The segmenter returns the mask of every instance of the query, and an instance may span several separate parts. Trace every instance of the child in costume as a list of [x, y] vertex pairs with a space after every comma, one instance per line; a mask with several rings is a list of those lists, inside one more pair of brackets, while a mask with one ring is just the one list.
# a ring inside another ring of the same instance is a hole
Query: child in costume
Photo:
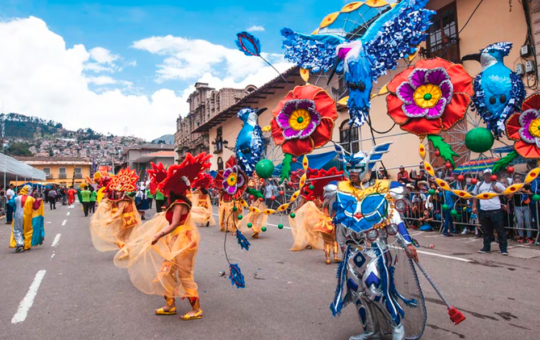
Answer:
[[214, 181], [211, 175], [204, 173], [199, 176], [192, 184], [191, 199], [193, 207], [191, 211], [192, 217], [195, 223], [197, 223], [207, 226], [215, 226], [216, 222], [213, 216], [212, 207], [208, 190], [214, 185]]
[[[190, 212], [192, 205], [185, 195], [193, 182], [211, 165], [208, 161], [211, 156], [204, 153], [200, 154], [195, 157], [188, 153], [182, 163], [170, 166], [164, 174], [164, 168], [158, 169], [153, 165], [154, 170], [148, 170], [152, 181], [158, 181], [158, 188], [169, 196], [169, 203], [165, 212], [156, 214], [153, 218], [134, 230], [128, 243], [115, 257], [115, 263], [118, 267], [127, 268], [132, 282], [136, 288], [147, 294], [164, 296], [166, 303], [164, 307], [155, 310], [156, 315], [171, 315], [176, 314], [175, 297], [187, 298], [191, 304], [192, 310], [182, 316], [183, 320], [201, 319], [204, 313], [200, 307], [197, 285], [194, 280], [194, 267], [200, 236], [197, 227], [193, 221]], [[130, 256], [125, 256], [126, 251]]]
[[134, 227], [141, 225], [141, 218], [136, 208], [134, 201], [131, 197], [127, 196], [127, 192], [135, 190], [138, 177], [134, 171], [128, 168], [121, 170], [118, 174], [107, 180], [106, 185], [106, 195], [101, 201], [96, 211], [92, 216], [90, 224], [90, 230], [94, 247], [99, 251], [103, 252], [116, 250], [123, 248], [127, 242]]
[[44, 207], [42, 199], [36, 199], [28, 194], [32, 187], [28, 185], [22, 188], [17, 196], [7, 204], [11, 204], [14, 211], [14, 218], [12, 224], [12, 230], [9, 248], [15, 248], [15, 252], [23, 252], [31, 249], [31, 247], [42, 244], [45, 236], [44, 225]]
[[342, 179], [343, 171], [339, 171], [334, 167], [329, 170], [307, 169], [307, 180], [309, 184], [302, 190], [298, 205], [294, 211], [294, 218], [289, 215], [289, 221], [294, 241], [291, 251], [297, 251], [305, 249], [324, 249], [325, 257], [325, 263], [330, 265], [332, 249], [334, 254], [334, 262], [340, 262], [338, 254], [338, 246], [335, 236], [335, 229], [331, 218], [328, 213], [328, 207], [323, 206], [323, 194], [324, 188], [328, 183]]

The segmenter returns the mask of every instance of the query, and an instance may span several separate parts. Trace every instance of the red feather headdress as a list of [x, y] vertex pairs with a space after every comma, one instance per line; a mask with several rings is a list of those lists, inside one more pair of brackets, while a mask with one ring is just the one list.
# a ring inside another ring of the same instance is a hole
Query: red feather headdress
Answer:
[[127, 168], [120, 170], [119, 173], [111, 178], [107, 185], [107, 192], [115, 191], [124, 192], [129, 192], [136, 191], [137, 187], [136, 185], [139, 178], [134, 170], [131, 170], [128, 166]]
[[183, 195], [190, 187], [192, 182], [198, 177], [200, 173], [204, 173], [205, 170], [210, 168], [211, 164], [208, 160], [212, 157], [204, 152], [194, 157], [189, 153], [187, 153], [186, 158], [179, 164], [170, 166], [167, 171], [167, 176], [163, 181], [159, 183], [158, 187], [162, 192], [167, 193], [171, 191], [177, 195]]
[[208, 190], [208, 189], [213, 187], [214, 185], [214, 181], [213, 177], [209, 174], [203, 172], [198, 175], [196, 179], [192, 182], [191, 188], [196, 189], [204, 189]]
[[[343, 181], [343, 171], [339, 171], [334, 167], [328, 170], [320, 169], [322, 170], [308, 168], [307, 173], [307, 183], [304, 187], [303, 191], [301, 195], [308, 200], [313, 200], [318, 199], [323, 200], [324, 191], [324, 187], [333, 181]], [[311, 186], [314, 189], [310, 189]]]
[[156, 165], [155, 163], [151, 162], [151, 165], [152, 169], [147, 170], [147, 172], [150, 178], [149, 190], [152, 195], [155, 195], [159, 184], [167, 177], [167, 171], [161, 162]]

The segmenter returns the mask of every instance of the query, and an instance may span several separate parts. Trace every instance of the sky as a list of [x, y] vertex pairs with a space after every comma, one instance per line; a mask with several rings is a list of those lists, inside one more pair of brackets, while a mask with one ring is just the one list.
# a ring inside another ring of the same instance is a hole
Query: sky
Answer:
[[111, 133], [117, 135], [134, 135], [148, 140], [176, 132], [176, 119], [189, 113], [187, 97], [194, 89], [195, 81], [206, 82], [215, 88], [230, 87], [242, 88], [250, 84], [260, 86], [278, 75], [258, 58], [245, 56], [235, 47], [236, 32], [248, 30], [260, 39], [264, 54], [281, 72], [292, 66], [282, 58], [280, 29], [287, 26], [298, 32], [311, 33], [326, 15], [343, 7], [344, 1], [301, 0], [291, 1], [241, 1], [129, 0], [87, 1], [1, 0], [0, 7], [0, 112], [14, 112], [61, 122], [67, 129], [91, 128], [102, 133]]

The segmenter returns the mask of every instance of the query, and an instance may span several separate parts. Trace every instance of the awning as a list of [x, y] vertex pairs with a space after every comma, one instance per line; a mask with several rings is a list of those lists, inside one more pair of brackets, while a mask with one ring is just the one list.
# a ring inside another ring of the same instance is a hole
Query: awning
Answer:
[[37, 180], [44, 181], [46, 180], [46, 176], [44, 172], [33, 167], [25, 163], [0, 153], [0, 181], [3, 181], [5, 175], [6, 181], [21, 180]]
[[507, 154], [515, 150], [513, 146], [503, 146], [505, 147], [501, 147], [493, 149], [493, 153], [500, 154]]
[[480, 158], [466, 162], [456, 168], [453, 172], [454, 174], [471, 173], [475, 173], [482, 172], [487, 169], [491, 169], [496, 161], [497, 162], [500, 159], [492, 157], [490, 158], [484, 157], [486, 158]]
[[[323, 169], [327, 170], [333, 167], [337, 167], [339, 169], [340, 164], [337, 155], [335, 151], [330, 152], [312, 155], [307, 156], [309, 164], [308, 167], [312, 169]], [[297, 162], [291, 164], [291, 171], [303, 169], [302, 162], [302, 157], [297, 157]], [[280, 164], [275, 167], [273, 175], [275, 177], [279, 177], [281, 172], [282, 164]]]

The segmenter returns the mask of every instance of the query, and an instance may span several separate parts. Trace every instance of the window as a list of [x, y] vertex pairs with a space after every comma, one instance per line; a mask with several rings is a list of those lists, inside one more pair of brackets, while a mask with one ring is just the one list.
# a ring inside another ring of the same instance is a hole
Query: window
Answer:
[[43, 172], [46, 174], [46, 178], [52, 178], [51, 171], [51, 169], [49, 168], [43, 168]]
[[59, 178], [61, 179], [65, 179], [67, 178], [66, 169], [67, 168], [59, 168]]
[[343, 148], [348, 152], [352, 153], [356, 153], [360, 151], [359, 146], [359, 128], [350, 128], [348, 120], [346, 120], [341, 124], [340, 131], [340, 143]]
[[82, 169], [83, 168], [77, 167], [75, 169], [75, 178], [78, 179], [82, 179]]
[[223, 161], [224, 160], [220, 157], [218, 157], [217, 162], [218, 167], [218, 171], [220, 170], [224, 170]]
[[427, 48], [427, 57], [431, 58], [438, 57], [457, 63], [460, 63], [459, 41], [458, 30], [456, 5], [454, 1], [448, 5], [443, 7], [437, 11], [436, 15], [433, 16], [431, 20], [433, 24], [428, 31]]

